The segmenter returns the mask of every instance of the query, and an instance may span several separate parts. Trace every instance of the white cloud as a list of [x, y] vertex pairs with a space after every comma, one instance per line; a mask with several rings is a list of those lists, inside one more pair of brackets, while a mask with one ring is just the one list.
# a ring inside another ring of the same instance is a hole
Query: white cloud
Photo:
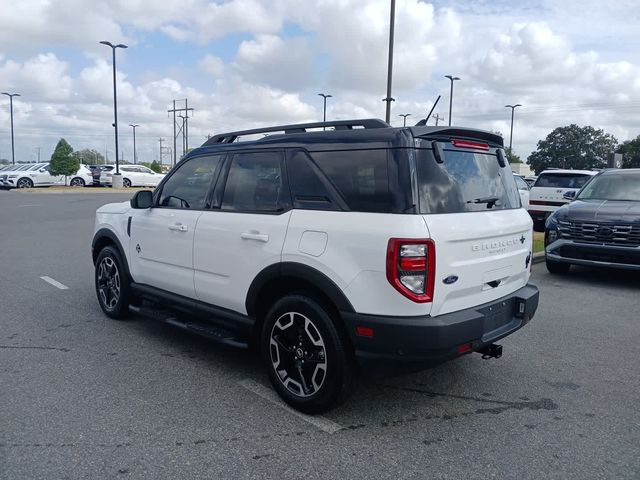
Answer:
[[198, 65], [201, 70], [213, 77], [222, 77], [224, 73], [225, 68], [223, 60], [216, 56], [211, 54], [206, 54], [200, 61]]

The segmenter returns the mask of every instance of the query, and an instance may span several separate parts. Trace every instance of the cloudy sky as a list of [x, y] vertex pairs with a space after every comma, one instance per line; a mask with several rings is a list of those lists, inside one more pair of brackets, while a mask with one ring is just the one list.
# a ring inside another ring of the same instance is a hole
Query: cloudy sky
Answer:
[[[325, 92], [334, 95], [328, 102], [328, 119], [384, 117], [387, 59], [389, 0], [183, 0], [169, 3], [149, 0], [20, 0], [0, 0], [0, 91], [21, 93], [14, 101], [16, 160], [36, 160], [39, 148], [42, 160], [48, 160], [59, 137], [65, 137], [75, 149], [94, 148], [113, 157], [111, 49], [97, 43], [101, 40], [127, 44], [128, 50], [118, 50], [118, 98], [121, 147], [125, 160], [132, 160], [132, 137], [130, 123], [136, 123], [139, 161], [158, 159], [160, 137], [170, 146], [173, 124], [167, 113], [173, 100], [186, 98], [195, 110], [189, 124], [190, 146], [200, 145], [208, 134], [233, 129], [322, 119], [322, 100], [316, 93]], [[442, 76], [452, 74], [462, 78], [454, 87], [453, 124], [501, 131], [508, 143], [510, 111], [503, 106], [519, 102], [514, 130], [514, 151], [525, 158], [553, 128], [574, 123], [602, 128], [622, 141], [640, 135], [640, 0], [562, 0], [512, 1], [502, 0], [397, 0], [392, 124], [402, 125], [401, 113], [411, 113], [410, 122], [424, 117], [438, 95], [443, 95], [435, 111], [444, 118], [448, 115], [449, 81]], [[0, 99], [0, 158], [11, 158], [8, 98], [3, 95]]]

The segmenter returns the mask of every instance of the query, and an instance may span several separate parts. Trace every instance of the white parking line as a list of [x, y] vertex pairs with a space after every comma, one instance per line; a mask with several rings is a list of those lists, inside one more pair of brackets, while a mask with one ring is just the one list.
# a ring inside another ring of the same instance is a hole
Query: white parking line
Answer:
[[38, 207], [42, 205], [37, 204], [26, 204], [24, 205], [18, 205], [18, 207]]
[[283, 402], [272, 389], [266, 387], [250, 379], [247, 379], [237, 382], [243, 387], [275, 405], [283, 409], [309, 423], [319, 429], [329, 434], [335, 433], [343, 429], [341, 425], [324, 417], [316, 415], [314, 416], [302, 413], [292, 408]]
[[54, 286], [59, 289], [63, 290], [67, 290], [69, 287], [47, 276], [41, 276], [40, 278], [46, 282]]

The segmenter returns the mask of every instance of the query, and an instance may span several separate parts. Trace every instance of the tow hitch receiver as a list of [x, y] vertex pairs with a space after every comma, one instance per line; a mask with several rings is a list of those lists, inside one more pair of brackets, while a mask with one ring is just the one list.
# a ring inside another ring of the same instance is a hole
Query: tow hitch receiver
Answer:
[[481, 354], [483, 359], [498, 358], [502, 357], [502, 346], [497, 344], [490, 344], [476, 351]]

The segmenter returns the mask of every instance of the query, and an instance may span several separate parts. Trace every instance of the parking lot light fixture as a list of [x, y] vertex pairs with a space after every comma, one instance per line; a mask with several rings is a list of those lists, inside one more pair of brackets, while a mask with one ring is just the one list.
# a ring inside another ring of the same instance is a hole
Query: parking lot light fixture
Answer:
[[523, 106], [520, 104], [516, 104], [514, 105], [505, 105], [505, 108], [511, 108], [511, 119], [510, 134], [509, 149], [510, 155], [512, 152], [512, 146], [513, 132], [514, 116], [514, 112], [515, 108]]
[[397, 115], [403, 117], [403, 127], [406, 127], [406, 118], [412, 115], [409, 113], [407, 114], [401, 114]]
[[17, 93], [12, 93], [2, 92], [3, 95], [7, 95], [10, 100], [10, 118], [11, 140], [12, 162], [15, 166], [14, 138], [14, 134], [13, 115], [13, 98], [21, 95]]
[[319, 96], [323, 97], [323, 122], [326, 122], [326, 112], [327, 98], [332, 98], [332, 94], [318, 93]]
[[449, 79], [451, 84], [450, 87], [450, 97], [449, 114], [449, 118], [448, 125], [451, 126], [452, 116], [452, 107], [453, 91], [453, 87], [454, 81], [459, 80], [460, 80], [460, 78], [455, 76], [447, 75], [444, 77]]
[[113, 81], [114, 114], [114, 120], [113, 127], [114, 125], [115, 143], [116, 171], [115, 174], [120, 175], [119, 168], [118, 143], [118, 133], [117, 110], [117, 99], [116, 76], [116, 52], [115, 54], [117, 48], [128, 48], [127, 45], [121, 44], [117, 44], [115, 45], [110, 42], [106, 41], [100, 41], [99, 43], [109, 46], [112, 50]]

